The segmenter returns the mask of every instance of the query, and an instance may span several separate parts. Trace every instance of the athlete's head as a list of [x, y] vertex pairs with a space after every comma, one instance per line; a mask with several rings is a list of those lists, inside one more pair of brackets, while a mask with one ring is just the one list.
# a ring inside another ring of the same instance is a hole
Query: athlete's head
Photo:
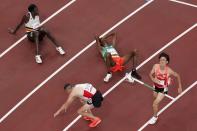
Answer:
[[68, 92], [69, 94], [71, 91], [73, 86], [69, 83], [66, 83], [64, 87], [64, 90]]
[[164, 66], [168, 64], [169, 64], [170, 60], [170, 59], [169, 55], [163, 52], [159, 55], [159, 63]]
[[38, 13], [38, 9], [36, 5], [34, 4], [30, 4], [28, 8], [28, 11], [32, 13]]

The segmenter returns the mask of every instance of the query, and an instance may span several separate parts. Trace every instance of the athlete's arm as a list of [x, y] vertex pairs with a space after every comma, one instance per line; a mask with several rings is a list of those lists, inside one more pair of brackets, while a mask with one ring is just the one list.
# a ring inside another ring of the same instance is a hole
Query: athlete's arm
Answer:
[[171, 69], [169, 67], [169, 74], [172, 75], [177, 78], [178, 82], [178, 86], [179, 84], [178, 88], [178, 92], [179, 94], [182, 93], [182, 87], [180, 75]]
[[153, 82], [158, 83], [160, 82], [154, 77], [155, 73], [155, 66], [156, 66], [155, 64], [149, 74], [149, 76]]
[[24, 15], [21, 20], [19, 24], [14, 28], [16, 29], [8, 28], [9, 33], [12, 34], [16, 34], [16, 33], [21, 26], [27, 21], [28, 17], [29, 16]]
[[112, 37], [112, 46], [116, 47], [115, 46], [117, 37], [116, 33], [110, 33], [112, 34], [108, 34], [102, 38], [101, 37], [101, 41], [108, 41], [106, 40], [110, 37]]
[[113, 33], [112, 36], [112, 43], [113, 47], [115, 47], [117, 38], [117, 34], [115, 33]]
[[71, 93], [68, 98], [68, 99], [61, 107], [54, 115], [54, 117], [55, 117], [61, 113], [61, 112], [65, 111], [65, 113], [67, 109], [74, 100], [75, 98], [76, 100], [76, 97], [72, 91]]

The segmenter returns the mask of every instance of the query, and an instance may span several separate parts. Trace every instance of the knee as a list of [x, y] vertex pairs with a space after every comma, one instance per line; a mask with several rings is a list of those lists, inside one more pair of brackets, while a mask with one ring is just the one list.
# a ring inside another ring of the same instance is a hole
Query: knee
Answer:
[[42, 27], [39, 31], [44, 34], [49, 34], [49, 31], [47, 29], [43, 28]]
[[133, 57], [138, 55], [137, 49], [134, 49], [131, 53], [132, 58]]
[[78, 112], [77, 113], [80, 115], [82, 114], [82, 110], [80, 109], [76, 111]]
[[81, 111], [79, 110], [76, 111], [78, 112], [76, 113], [81, 114]]

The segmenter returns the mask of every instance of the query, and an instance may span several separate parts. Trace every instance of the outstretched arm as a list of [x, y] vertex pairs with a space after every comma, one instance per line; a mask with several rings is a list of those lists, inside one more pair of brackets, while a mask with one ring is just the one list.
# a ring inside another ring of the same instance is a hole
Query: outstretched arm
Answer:
[[16, 33], [21, 26], [27, 21], [28, 17], [25, 15], [24, 15], [20, 22], [15, 28], [16, 29], [8, 28], [9, 33], [12, 34], [16, 34]]
[[76, 97], [71, 94], [70, 94], [68, 99], [61, 107], [55, 114], [54, 112], [54, 117], [55, 117], [61, 113], [61, 112], [65, 111], [65, 113], [67, 109]]

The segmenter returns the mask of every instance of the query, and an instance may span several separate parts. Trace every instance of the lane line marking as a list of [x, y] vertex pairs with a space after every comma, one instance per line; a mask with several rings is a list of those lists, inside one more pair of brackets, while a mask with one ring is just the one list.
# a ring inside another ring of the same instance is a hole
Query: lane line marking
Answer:
[[[41, 26], [46, 23], [61, 12], [68, 7], [73, 4], [76, 0], [73, 0], [71, 1], [58, 10], [46, 19], [39, 25]], [[0, 58], [1, 58], [6, 54], [12, 49], [16, 46], [28, 36], [26, 34], [17, 41], [13, 44], [0, 54]]]
[[[193, 29], [197, 26], [197, 23], [195, 24], [176, 37], [171, 41], [163, 47], [156, 52], [151, 56], [139, 65], [136, 69], [137, 70], [147, 63], [149, 61], [154, 57], [157, 55], [166, 48], [168, 47], [177, 40], [179, 39]], [[125, 77], [124, 77], [121, 79], [113, 86], [103, 94], [104, 97], [110, 93], [112, 91], [127, 78]], [[66, 131], [78, 121], [81, 117], [81, 115], [80, 115], [74, 119], [67, 127], [64, 127], [66, 128], [62, 130], [65, 131]]]
[[[173, 100], [170, 102], [158, 112], [158, 116], [162, 113], [173, 104], [180, 98], [190, 90], [196, 85], [197, 85], [197, 81], [196, 81], [191, 85], [179, 95]], [[148, 124], [151, 118], [143, 125], [143, 126], [138, 129], [138, 131], [141, 131], [149, 125], [150, 124]]]
[[186, 5], [188, 6], [197, 8], [197, 5], [188, 3], [186, 2], [184, 2], [176, 0], [169, 0], [169, 1], [181, 4]]
[[149, 61], [159, 53], [168, 47], [176, 41], [182, 37], [196, 27], [197, 27], [197, 23], [195, 23], [195, 24], [186, 30], [182, 33], [176, 37], [171, 41], [159, 50], [156, 52], [151, 56], [139, 65], [136, 69], [137, 70], [143, 66], [143, 65]]
[[[93, 45], [94, 45], [96, 41], [95, 40], [93, 41], [79, 52], [69, 60], [60, 67], [48, 77], [36, 87], [27, 95], [20, 101], [10, 110], [0, 119], [0, 124], [3, 121], [12, 113], [23, 103], [30, 97], [45, 84], [57, 74], [69, 64], [73, 61], [79, 56]], [[135, 14], [148, 5], [155, 0], [152, 0], [148, 2], [137, 9], [126, 17], [125, 17], [120, 21], [108, 30], [103, 34], [102, 33], [101, 37], [108, 33], [112, 30], [117, 27], [128, 19]]]

